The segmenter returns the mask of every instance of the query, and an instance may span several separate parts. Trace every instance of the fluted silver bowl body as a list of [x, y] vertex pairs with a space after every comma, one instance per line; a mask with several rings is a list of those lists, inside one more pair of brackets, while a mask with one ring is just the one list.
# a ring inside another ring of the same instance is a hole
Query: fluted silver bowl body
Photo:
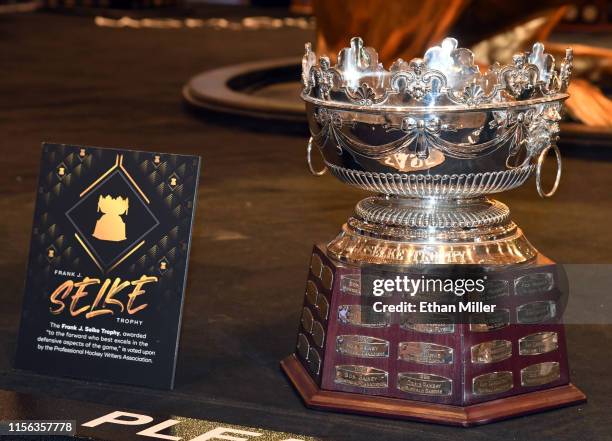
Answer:
[[307, 44], [303, 62], [303, 98], [306, 104], [312, 147], [319, 150], [329, 171], [342, 181], [369, 191], [394, 196], [456, 198], [474, 197], [508, 190], [522, 185], [535, 170], [539, 155], [556, 142], [562, 110], [571, 73], [572, 53], [569, 49], [558, 71], [551, 55], [545, 53], [542, 44], [536, 43], [530, 53], [517, 54], [509, 66], [494, 65], [482, 74], [469, 50], [457, 47], [456, 39], [448, 39], [427, 51], [423, 59], [409, 61], [397, 60], [388, 71], [379, 64], [375, 50], [363, 46], [361, 39], [353, 38], [350, 47], [340, 51], [337, 65], [331, 66], [328, 57], [317, 58]]

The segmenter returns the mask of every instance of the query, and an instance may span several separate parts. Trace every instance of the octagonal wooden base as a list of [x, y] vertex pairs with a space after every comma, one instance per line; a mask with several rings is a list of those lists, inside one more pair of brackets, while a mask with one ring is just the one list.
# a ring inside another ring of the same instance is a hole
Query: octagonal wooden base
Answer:
[[392, 398], [324, 390], [320, 389], [303, 366], [293, 354], [281, 361], [281, 367], [304, 401], [307, 407], [322, 410], [329, 410], [373, 416], [394, 418], [466, 427], [484, 424], [509, 418], [586, 402], [586, 395], [571, 383], [566, 385], [463, 407]]

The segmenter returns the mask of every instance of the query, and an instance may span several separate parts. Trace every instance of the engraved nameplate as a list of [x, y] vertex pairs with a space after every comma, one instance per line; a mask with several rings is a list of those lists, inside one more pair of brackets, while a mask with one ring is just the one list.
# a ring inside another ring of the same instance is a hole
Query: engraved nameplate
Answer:
[[385, 370], [377, 369], [372, 367], [355, 365], [338, 365], [335, 369], [335, 382], [341, 384], [366, 388], [384, 388], [388, 387], [388, 374]]
[[312, 255], [310, 268], [312, 273], [315, 277], [320, 278], [323, 265], [321, 260], [318, 254], [317, 255], [316, 253]]
[[307, 338], [304, 334], [300, 333], [298, 334], [297, 345], [297, 351], [298, 353], [303, 359], [307, 359], [308, 355], [308, 352], [310, 348], [310, 345]]
[[328, 315], [329, 308], [329, 304], [327, 300], [324, 295], [319, 295], [317, 299], [316, 306], [319, 312], [320, 317], [325, 320], [327, 319]]
[[489, 279], [485, 281], [484, 287], [484, 291], [480, 293], [475, 291], [468, 294], [468, 298], [473, 301], [478, 301], [491, 302], [491, 301], [505, 296], [509, 296], [509, 284], [508, 280], [500, 279]]
[[[406, 329], [413, 330], [419, 332], [431, 334], [440, 334], [453, 333], [455, 329], [453, 314], [437, 313], [430, 313], [426, 314], [422, 313], [417, 314], [403, 313], [400, 317], [400, 327]], [[418, 317], [418, 322], [413, 319]]]
[[357, 335], [339, 335], [336, 340], [336, 348], [337, 352], [346, 355], [368, 358], [381, 357], [388, 357], [389, 353], [389, 342], [385, 340], [373, 337]]
[[452, 380], [442, 376], [424, 373], [413, 372], [398, 373], [398, 389], [405, 392], [422, 395], [437, 396], [448, 396], [452, 394]]
[[556, 350], [558, 347], [558, 334], [555, 332], [540, 332], [528, 335], [519, 339], [519, 355], [538, 355], [550, 352]]
[[554, 286], [554, 278], [552, 273], [545, 273], [536, 273], [525, 275], [515, 279], [514, 284], [516, 295], [532, 295], [543, 294], [552, 290]]
[[472, 363], [486, 364], [498, 362], [510, 358], [512, 354], [512, 343], [507, 340], [491, 340], [475, 345], [471, 347], [471, 359]]
[[510, 324], [510, 311], [507, 309], [500, 309], [489, 313], [475, 313], [470, 316], [470, 332], [489, 332], [504, 328]]
[[312, 314], [309, 308], [305, 307], [304, 306], [301, 319], [301, 323], [303, 328], [306, 332], [311, 333], [314, 321], [313, 315]]
[[558, 362], [545, 362], [537, 364], [526, 367], [521, 370], [521, 385], [527, 387], [537, 386], [547, 384], [555, 381], [560, 378], [560, 367]]
[[532, 324], [541, 323], [550, 320], [556, 316], [556, 303], [553, 301], [537, 301], [521, 305], [517, 309], [517, 322], [523, 324]]
[[373, 328], [386, 327], [390, 325], [390, 313], [376, 312], [370, 307], [359, 305], [341, 305], [338, 309], [338, 316], [339, 322], [346, 325], [350, 325]]
[[359, 296], [361, 295], [361, 289], [360, 274], [347, 274], [341, 276], [340, 281], [340, 289], [342, 293], [347, 294]]
[[333, 283], [334, 278], [332, 269], [328, 266], [324, 265], [321, 272], [321, 279], [323, 287], [328, 290], [331, 290]]
[[513, 387], [513, 375], [511, 371], [501, 371], [481, 375], [473, 378], [473, 393], [476, 395], [487, 395], [501, 393], [511, 390]]
[[399, 342], [398, 358], [401, 360], [424, 364], [453, 364], [453, 348], [428, 342]]
[[308, 354], [307, 361], [309, 369], [314, 375], [318, 375], [320, 371], [321, 363], [321, 358], [319, 354], [315, 348], [311, 347]]
[[306, 292], [306, 296], [307, 300], [310, 304], [315, 305], [317, 300], [318, 292], [317, 286], [316, 285], [313, 281], [309, 280], [307, 281]]

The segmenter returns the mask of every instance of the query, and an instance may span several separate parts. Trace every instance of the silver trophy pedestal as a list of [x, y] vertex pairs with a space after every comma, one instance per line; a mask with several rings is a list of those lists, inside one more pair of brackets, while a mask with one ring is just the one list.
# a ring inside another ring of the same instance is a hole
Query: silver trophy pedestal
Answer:
[[510, 212], [507, 206], [498, 201], [482, 197], [458, 199], [410, 198], [384, 196], [376, 196], [361, 200], [356, 206], [354, 215], [343, 225], [341, 233], [328, 245], [328, 254], [337, 261], [355, 264], [363, 263], [392, 265], [433, 264], [466, 264], [501, 265], [525, 263], [535, 260], [537, 251], [528, 241], [519, 227], [510, 220]]

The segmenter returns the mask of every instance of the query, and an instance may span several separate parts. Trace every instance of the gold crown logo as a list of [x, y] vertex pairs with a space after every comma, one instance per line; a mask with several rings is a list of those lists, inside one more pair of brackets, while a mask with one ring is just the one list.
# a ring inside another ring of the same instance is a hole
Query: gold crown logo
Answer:
[[124, 198], [120, 196], [114, 198], [110, 195], [104, 196], [100, 195], [97, 207], [98, 212], [102, 212], [104, 214], [97, 220], [93, 235], [95, 238], [106, 241], [122, 241], [126, 239], [125, 224], [120, 215], [128, 215], [129, 202], [128, 197]]

